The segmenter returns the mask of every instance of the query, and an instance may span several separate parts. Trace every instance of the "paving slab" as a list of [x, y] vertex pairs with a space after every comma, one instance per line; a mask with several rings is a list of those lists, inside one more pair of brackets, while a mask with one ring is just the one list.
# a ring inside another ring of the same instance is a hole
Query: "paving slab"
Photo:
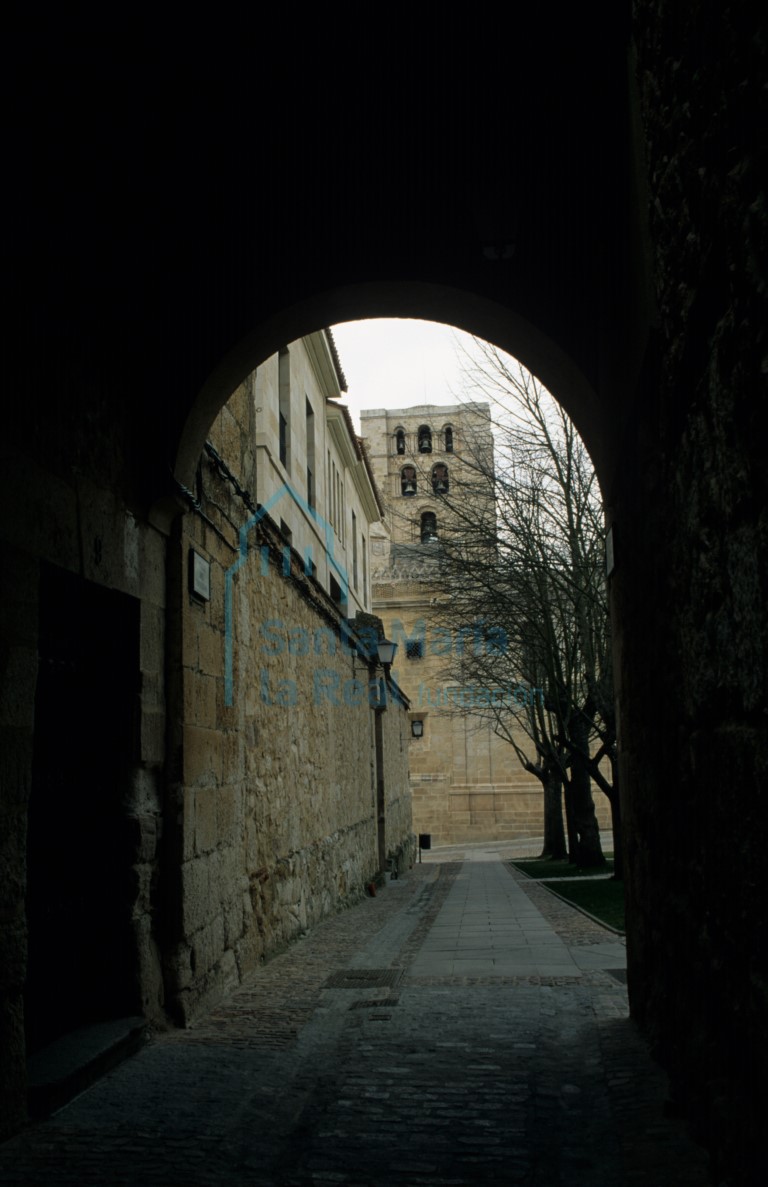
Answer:
[[626, 989], [611, 975], [625, 966], [621, 941], [543, 890], [522, 885], [496, 851], [466, 849], [464, 861], [420, 865], [375, 897], [328, 921], [261, 968], [191, 1029], [159, 1034], [142, 1050], [56, 1114], [0, 1146], [0, 1185], [69, 1184], [120, 1187], [306, 1187], [312, 1184], [346, 1184], [352, 1187], [462, 1187], [520, 1183], [530, 1187], [692, 1187], [706, 1182], [706, 1157], [686, 1136], [679, 1119], [665, 1117], [666, 1082], [628, 1018]]
[[556, 975], [580, 976], [580, 967], [571, 956], [567, 947], [497, 857], [481, 851], [477, 860], [464, 861], [444, 903], [411, 966], [411, 974], [416, 977], [433, 976], [445, 972], [445, 953], [450, 950], [454, 958], [453, 974], [464, 976], [480, 976], [494, 972], [505, 976]]

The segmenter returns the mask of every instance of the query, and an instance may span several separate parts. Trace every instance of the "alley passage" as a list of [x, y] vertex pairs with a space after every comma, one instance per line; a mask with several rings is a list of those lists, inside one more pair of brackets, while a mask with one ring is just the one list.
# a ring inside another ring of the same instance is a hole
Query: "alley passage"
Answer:
[[368, 900], [327, 922], [266, 966], [192, 1030], [155, 1036], [151, 1043], [54, 1116], [0, 1147], [0, 1184], [132, 1185], [136, 1187], [345, 1184], [367, 1187], [434, 1185], [525, 1184], [529, 1187], [679, 1187], [707, 1182], [704, 1155], [664, 1113], [665, 1084], [627, 1018], [623, 941], [517, 874], [494, 850], [471, 847], [460, 861], [419, 865]]

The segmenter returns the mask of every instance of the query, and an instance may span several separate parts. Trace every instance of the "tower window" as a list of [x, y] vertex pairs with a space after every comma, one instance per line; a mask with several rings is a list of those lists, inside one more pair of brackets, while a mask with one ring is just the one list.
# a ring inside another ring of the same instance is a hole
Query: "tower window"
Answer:
[[420, 538], [422, 544], [430, 544], [438, 541], [436, 514], [432, 512], [424, 512], [421, 517]]
[[423, 425], [419, 427], [417, 436], [418, 442], [418, 451], [421, 453], [432, 453], [432, 433], [430, 427]]
[[454, 448], [453, 437], [453, 430], [451, 426], [446, 426], [444, 430], [444, 447], [446, 452], [452, 453]]
[[401, 471], [401, 492], [403, 496], [412, 496], [417, 493], [416, 470], [415, 466], [404, 466]]
[[439, 495], [446, 494], [449, 489], [449, 484], [448, 467], [444, 464], [436, 464], [432, 470], [432, 484], [433, 492]]
[[404, 455], [406, 451], [405, 431], [400, 427], [395, 433], [395, 443], [396, 453], [399, 455]]

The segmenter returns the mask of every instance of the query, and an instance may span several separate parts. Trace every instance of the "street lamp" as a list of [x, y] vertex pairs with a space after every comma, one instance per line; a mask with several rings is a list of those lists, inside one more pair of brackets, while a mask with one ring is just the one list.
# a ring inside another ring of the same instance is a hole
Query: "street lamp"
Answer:
[[385, 711], [387, 707], [387, 682], [398, 644], [383, 637], [377, 641], [377, 656], [378, 664], [383, 668], [384, 674], [378, 681], [379, 688], [376, 707], [379, 712]]
[[385, 638], [380, 638], [377, 644], [378, 661], [384, 668], [387, 673], [392, 664], [398, 647], [398, 644]]

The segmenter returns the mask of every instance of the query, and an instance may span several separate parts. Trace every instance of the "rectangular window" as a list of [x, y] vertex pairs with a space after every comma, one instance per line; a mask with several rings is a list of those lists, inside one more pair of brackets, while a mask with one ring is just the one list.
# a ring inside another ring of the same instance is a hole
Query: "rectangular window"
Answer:
[[357, 520], [354, 510], [351, 514], [352, 532], [352, 541], [353, 561], [352, 566], [353, 586], [356, 590], [358, 587], [358, 557], [357, 534]]
[[332, 599], [343, 613], [346, 613], [347, 605], [346, 595], [332, 573], [329, 578], [329, 592]]
[[339, 475], [334, 464], [334, 523], [336, 530], [337, 536], [340, 536], [339, 520], [340, 510], [339, 485]]
[[280, 461], [287, 471], [290, 472], [290, 358], [288, 348], [282, 348], [278, 355], [278, 384], [279, 406], [279, 453]]
[[279, 415], [279, 454], [281, 463], [287, 468], [288, 464], [288, 424], [282, 412]]
[[367, 574], [367, 551], [366, 540], [364, 536], [362, 536], [362, 566], [363, 588], [363, 604], [365, 609], [368, 609], [367, 586], [368, 577]]
[[346, 543], [346, 516], [345, 493], [343, 474], [339, 478], [340, 506], [339, 537], [343, 545]]
[[308, 398], [306, 398], [305, 410], [306, 432], [307, 478], [307, 501], [310, 508], [316, 507], [315, 488], [315, 421], [314, 412]]

